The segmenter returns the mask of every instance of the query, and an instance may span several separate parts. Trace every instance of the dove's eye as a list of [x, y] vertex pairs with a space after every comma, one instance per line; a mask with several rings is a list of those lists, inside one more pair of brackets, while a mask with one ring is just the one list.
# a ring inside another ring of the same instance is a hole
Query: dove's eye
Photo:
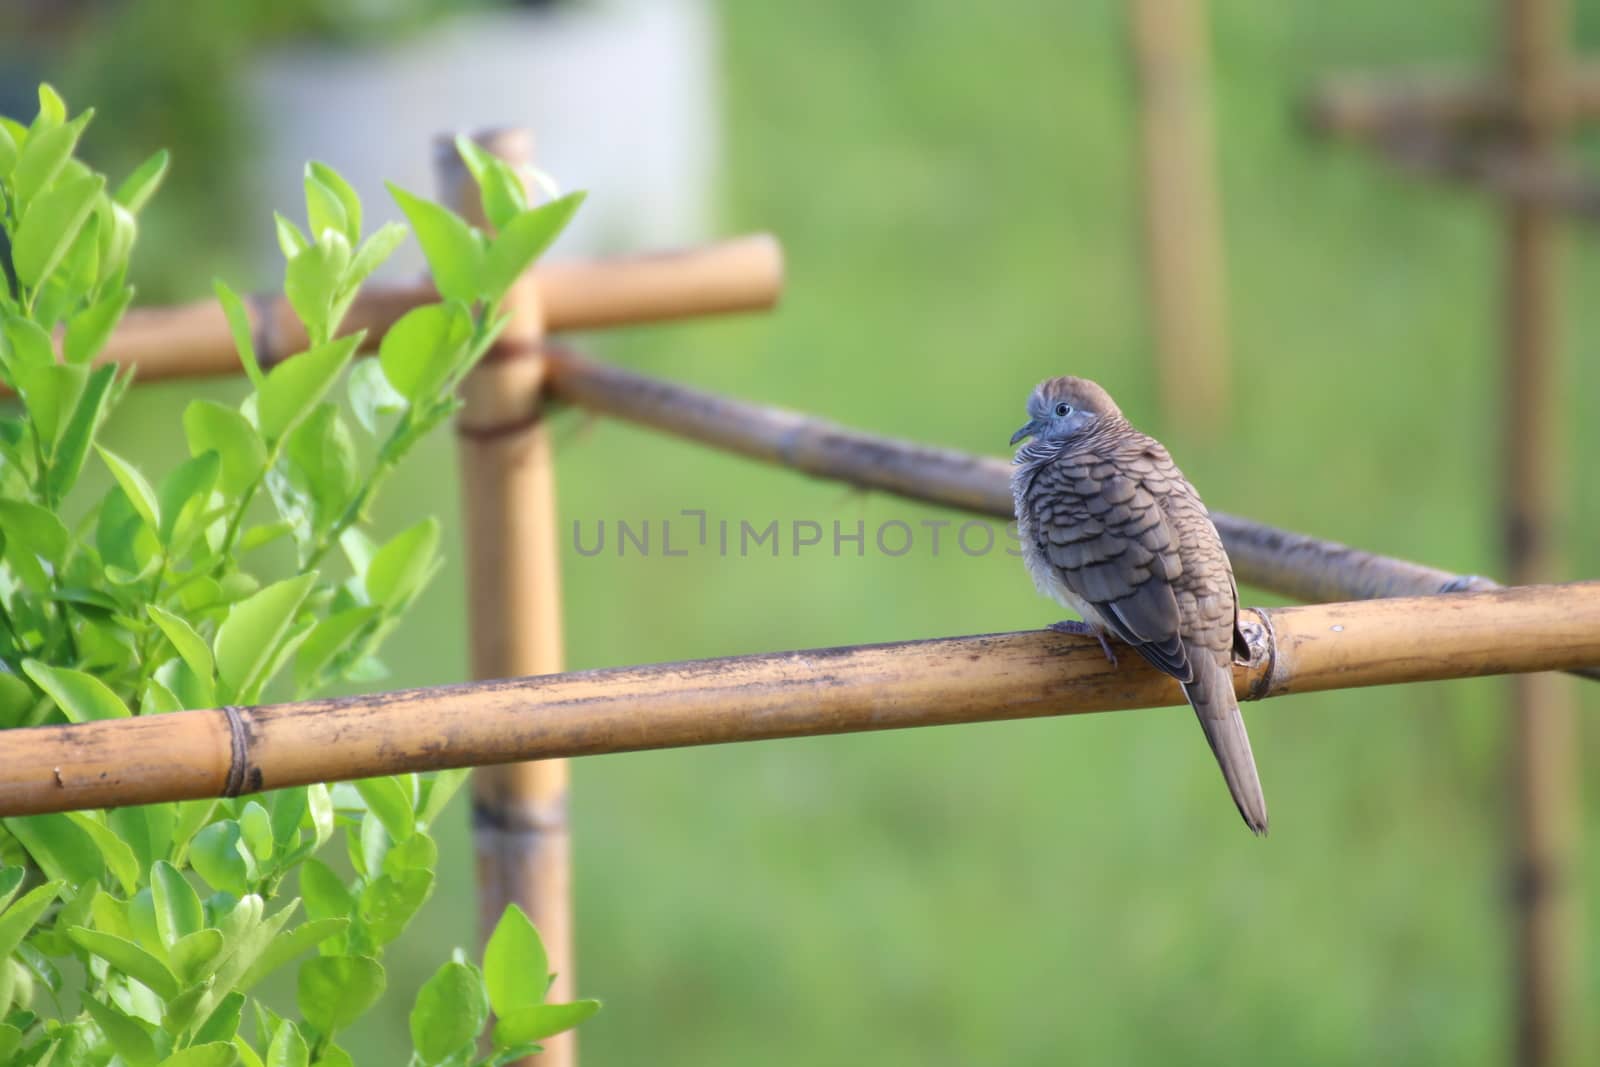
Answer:
[[1064, 417], [1071, 413], [1071, 406], [1065, 403], [1058, 403], [1054, 409], [1054, 414], [1058, 417]]

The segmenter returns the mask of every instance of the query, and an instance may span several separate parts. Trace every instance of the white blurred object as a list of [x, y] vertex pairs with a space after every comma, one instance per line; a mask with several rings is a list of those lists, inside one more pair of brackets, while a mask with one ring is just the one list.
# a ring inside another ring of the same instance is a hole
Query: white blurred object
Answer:
[[[718, 150], [714, 20], [707, 0], [600, 0], [577, 5], [478, 13], [443, 21], [408, 39], [372, 47], [298, 46], [266, 55], [248, 79], [265, 137], [258, 199], [304, 225], [302, 167], [308, 158], [328, 162], [348, 178], [363, 198], [368, 232], [385, 220], [401, 218], [383, 184], [387, 179], [423, 196], [438, 196], [432, 160], [436, 134], [487, 127], [524, 126], [534, 131], [537, 164], [566, 190], [587, 189], [591, 197], [559, 244], [556, 255], [685, 244], [709, 238]], [[268, 215], [257, 230], [264, 277], [282, 270]], [[424, 267], [420, 252], [410, 240], [382, 273], [415, 273]]]

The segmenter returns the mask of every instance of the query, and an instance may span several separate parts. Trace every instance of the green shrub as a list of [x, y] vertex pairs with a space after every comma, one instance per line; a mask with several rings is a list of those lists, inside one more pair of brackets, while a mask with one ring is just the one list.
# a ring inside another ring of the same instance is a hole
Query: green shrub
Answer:
[[[313, 162], [305, 174], [307, 229], [279, 216], [287, 298], [310, 338], [307, 350], [269, 369], [258, 362], [242, 301], [217, 283], [251, 389], [238, 407], [195, 399], [182, 418], [189, 458], [155, 479], [96, 443], [98, 430], [127, 387], [129, 373], [93, 361], [134, 296], [125, 279], [140, 210], [164, 177], [167, 154], [155, 155], [116, 188], [73, 156], [91, 112], [74, 116], [47, 86], [31, 126], [0, 118], [0, 223], [6, 242], [0, 301], [0, 379], [21, 404], [0, 418], [0, 728], [75, 722], [260, 701], [270, 685], [310, 695], [337, 681], [381, 677], [375, 653], [437, 568], [438, 524], [431, 516], [380, 542], [369, 535], [366, 516], [378, 486], [419, 440], [457, 408], [455, 386], [497, 336], [503, 293], [564, 228], [581, 199], [577, 194], [529, 208], [515, 173], [468, 142], [459, 145], [498, 233], [492, 239], [441, 206], [392, 189], [421, 243], [443, 300], [408, 312], [385, 336], [376, 359], [351, 364], [364, 336], [339, 330], [360, 285], [407, 235], [396, 223], [363, 238], [361, 203], [334, 170]], [[403, 932], [433, 890], [437, 851], [429, 830], [465, 776], [460, 772], [285, 789], [261, 796], [3, 819], [0, 841], [0, 1062], [28, 1065], [338, 1065], [351, 1060], [333, 1039], [384, 993], [383, 949]], [[456, 954], [418, 991], [412, 1015], [415, 1064], [494, 1063], [528, 1053], [539, 1039], [578, 1024], [597, 1003], [544, 1004], [549, 972], [536, 930], [516, 908], [502, 916], [479, 967]], [[296, 965], [298, 1019], [278, 1014], [251, 993], [263, 977]], [[110, 491], [84, 501], [79, 479], [90, 462], [110, 471]], [[269, 575], [272, 545], [293, 546], [296, 574]], [[342, 836], [350, 878], [317, 857]], [[499, 1018], [480, 1058], [479, 1040], [492, 1008]], [[330, 400], [343, 381], [346, 405]]]

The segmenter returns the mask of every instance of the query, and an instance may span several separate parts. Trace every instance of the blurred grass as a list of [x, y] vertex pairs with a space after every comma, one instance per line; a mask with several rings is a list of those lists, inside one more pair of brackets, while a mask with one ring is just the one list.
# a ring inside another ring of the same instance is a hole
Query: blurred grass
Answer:
[[[1491, 681], [1300, 696], [1248, 712], [1275, 828], [1265, 843], [1244, 833], [1187, 710], [592, 759], [575, 767], [574, 807], [582, 989], [608, 1006], [583, 1032], [585, 1061], [600, 1064], [1184, 1062], [1499, 1063], [1508, 1044], [1500, 683]], [[783, 237], [791, 268], [784, 305], [775, 315], [594, 338], [608, 356], [673, 378], [896, 435], [999, 454], [1036, 379], [1070, 371], [1103, 381], [1135, 421], [1160, 435], [1139, 286], [1130, 85], [1118, 3], [1015, 0], [986, 6], [724, 3], [728, 232], [769, 228]], [[1213, 4], [1236, 409], [1221, 441], [1167, 440], [1212, 506], [1445, 567], [1494, 574], [1499, 229], [1479, 198], [1398, 178], [1356, 151], [1312, 142], [1293, 123], [1295, 98], [1320, 73], [1489, 56], [1489, 5], [1224, 1]], [[912, 555], [629, 558], [565, 558], [569, 659], [573, 668], [1037, 626], [1058, 617], [1006, 554], [932, 556]], [[939, 513], [824, 485], [567, 412], [558, 419], [562, 522], [654, 519], [704, 507], [714, 519], [918, 522]], [[424, 506], [447, 518], [452, 562], [388, 652], [398, 685], [454, 680], [466, 675], [455, 477], [449, 442], [437, 441], [389, 488], [383, 514], [396, 525]], [[1585, 459], [1596, 450], [1596, 261], [1589, 232], [1574, 241], [1569, 304], [1572, 576], [1596, 573], [1599, 502]], [[424, 930], [393, 955], [386, 1015], [350, 1040], [372, 1062], [390, 1062], [413, 989], [453, 944], [471, 942], [470, 848], [463, 811]], [[194, 391], [162, 386], [122, 412], [117, 433], [142, 440]], [[1600, 959], [1600, 924], [1589, 923], [1586, 955]], [[1590, 857], [1600, 822], [1589, 791]]]

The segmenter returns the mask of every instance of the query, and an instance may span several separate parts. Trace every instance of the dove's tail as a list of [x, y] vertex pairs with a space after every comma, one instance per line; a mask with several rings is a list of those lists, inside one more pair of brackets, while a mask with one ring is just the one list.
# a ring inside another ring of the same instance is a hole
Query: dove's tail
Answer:
[[1248, 737], [1234, 691], [1231, 671], [1207, 650], [1196, 648], [1190, 650], [1190, 662], [1195, 666], [1196, 680], [1184, 685], [1185, 694], [1197, 715], [1233, 798], [1245, 822], [1255, 834], [1264, 835], [1268, 829], [1267, 808]]

